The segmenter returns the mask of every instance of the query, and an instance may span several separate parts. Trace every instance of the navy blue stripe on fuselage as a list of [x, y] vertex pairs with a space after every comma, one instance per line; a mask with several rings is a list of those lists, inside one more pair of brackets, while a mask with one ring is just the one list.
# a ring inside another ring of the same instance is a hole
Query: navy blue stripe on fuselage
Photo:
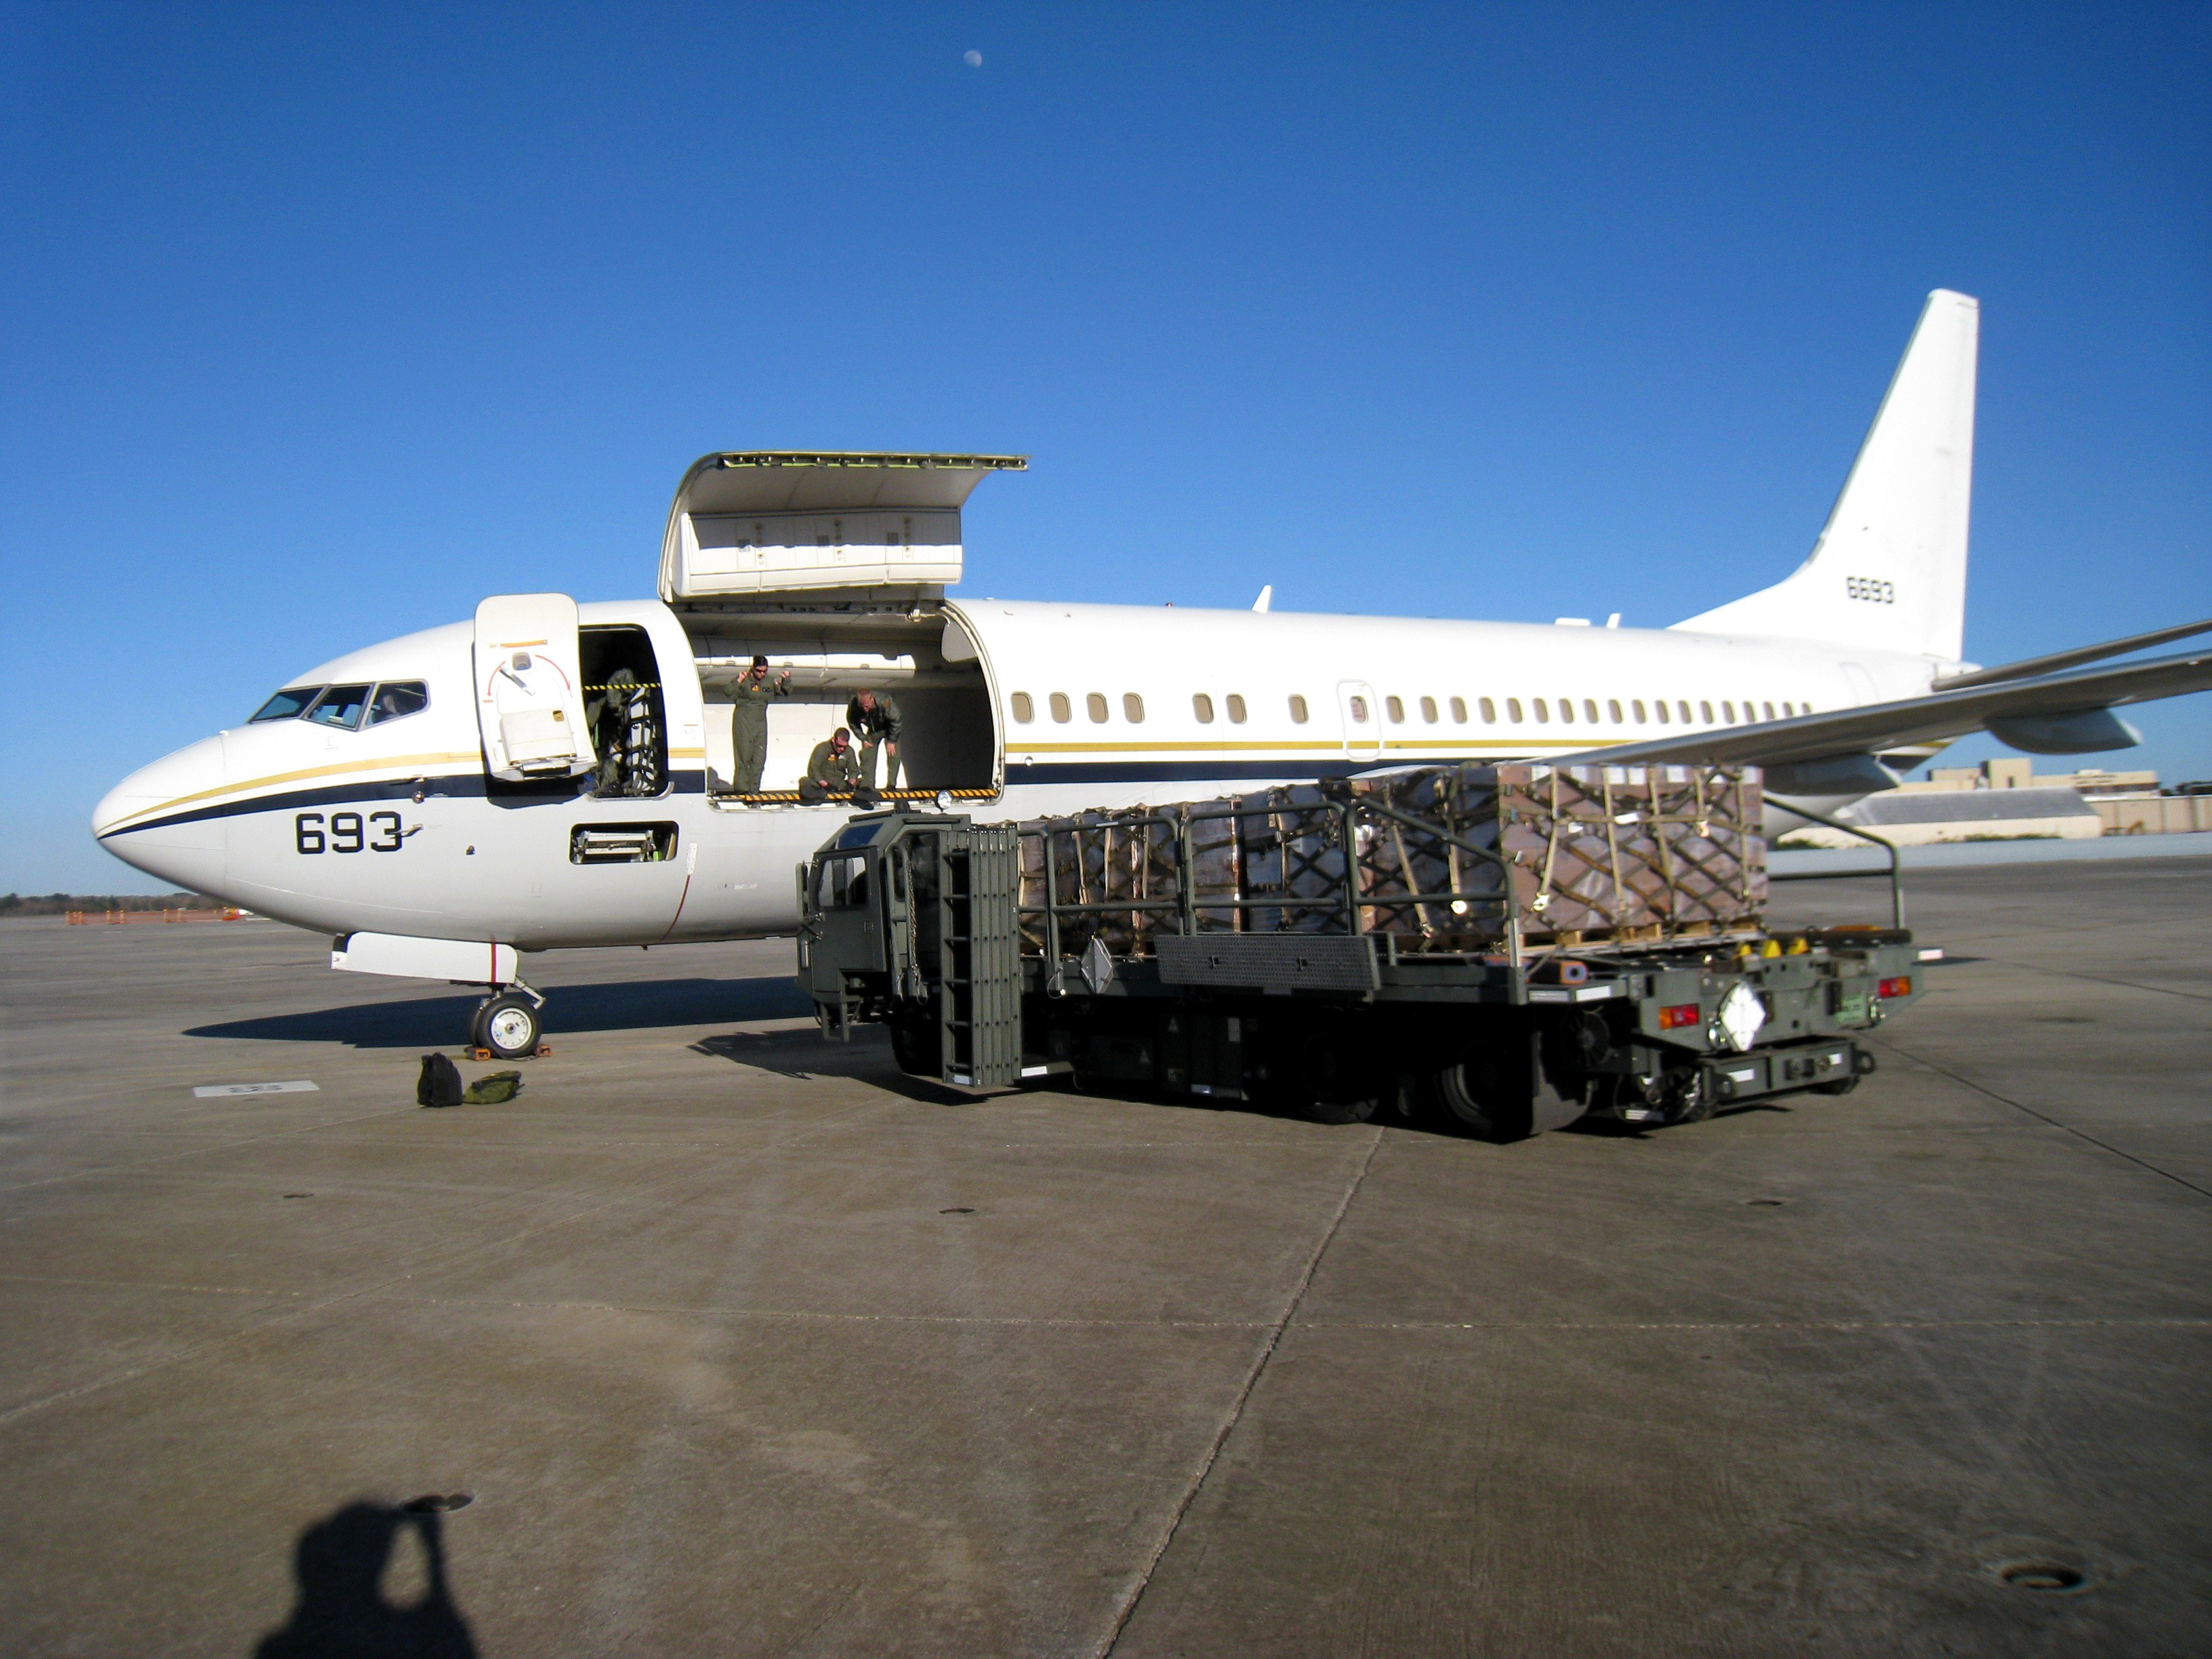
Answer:
[[1133, 760], [1123, 762], [1008, 764], [1005, 776], [1008, 787], [1088, 782], [1115, 783], [1290, 779], [1315, 780], [1344, 777], [1396, 765], [1457, 765], [1459, 758], [1423, 757], [1419, 759], [1375, 757], [1355, 758], [1243, 761], [1213, 760], [1187, 761]]
[[[573, 780], [551, 787], [489, 785], [483, 773], [477, 772], [449, 775], [351, 781], [250, 797], [167, 815], [103, 833], [102, 842], [145, 830], [168, 828], [213, 819], [249, 817], [263, 813], [304, 811], [405, 799], [412, 802], [419, 790], [426, 799], [492, 799], [500, 805], [512, 807], [565, 804], [596, 799], [574, 788]], [[672, 774], [670, 789], [659, 797], [619, 797], [597, 799], [599, 806], [613, 805], [617, 800], [634, 800], [641, 805], [672, 795], [702, 795], [706, 790], [706, 773], [689, 770]]]

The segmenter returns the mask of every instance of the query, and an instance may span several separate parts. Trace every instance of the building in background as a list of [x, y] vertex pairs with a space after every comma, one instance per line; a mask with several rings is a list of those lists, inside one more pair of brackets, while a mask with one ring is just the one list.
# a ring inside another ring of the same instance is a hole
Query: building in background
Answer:
[[[2189, 783], [2162, 792], [2156, 772], [2084, 769], [2072, 773], [2038, 775], [2027, 757], [1987, 760], [1977, 768], [1934, 768], [1927, 779], [1904, 782], [1895, 790], [1869, 797], [1836, 814], [1839, 821], [1858, 825], [1901, 846], [1966, 841], [2091, 838], [2102, 835], [2172, 834], [2212, 831], [2212, 787]], [[1836, 830], [1814, 825], [1786, 835], [1778, 844], [1786, 847], [1849, 847], [1865, 843]]]

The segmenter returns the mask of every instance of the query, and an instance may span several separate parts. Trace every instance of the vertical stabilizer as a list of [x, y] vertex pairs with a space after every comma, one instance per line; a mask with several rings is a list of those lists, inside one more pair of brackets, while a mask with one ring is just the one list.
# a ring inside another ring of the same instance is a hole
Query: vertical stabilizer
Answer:
[[1940, 289], [1932, 294], [1811, 556], [1784, 581], [1674, 625], [1684, 630], [1812, 639], [1957, 660], [1962, 651], [1979, 307], [1976, 299]]

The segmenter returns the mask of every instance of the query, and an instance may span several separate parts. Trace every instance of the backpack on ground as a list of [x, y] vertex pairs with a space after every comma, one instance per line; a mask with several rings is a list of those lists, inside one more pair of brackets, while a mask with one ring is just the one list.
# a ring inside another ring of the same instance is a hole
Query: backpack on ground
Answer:
[[463, 1089], [459, 1073], [453, 1061], [441, 1052], [422, 1055], [416, 1094], [418, 1106], [428, 1108], [454, 1107], [463, 1102]]

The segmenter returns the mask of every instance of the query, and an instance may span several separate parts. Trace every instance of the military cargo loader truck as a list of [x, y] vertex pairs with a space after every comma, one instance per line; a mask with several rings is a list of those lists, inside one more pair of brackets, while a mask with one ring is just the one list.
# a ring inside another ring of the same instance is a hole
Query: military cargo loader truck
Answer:
[[1696, 1121], [1726, 1106], [1803, 1091], [1844, 1095], [1876, 1066], [1862, 1036], [1919, 994], [1920, 953], [1901, 927], [1768, 931], [1759, 778], [1747, 769], [1471, 766], [1413, 769], [1222, 799], [992, 826], [959, 816], [893, 810], [854, 817], [800, 870], [799, 975], [826, 1037], [844, 1041], [859, 1023], [884, 1024], [902, 1068], [966, 1090], [1047, 1079], [1258, 1103], [1340, 1123], [1425, 1103], [1479, 1137], [1510, 1141], [1596, 1113], [1650, 1127]]

